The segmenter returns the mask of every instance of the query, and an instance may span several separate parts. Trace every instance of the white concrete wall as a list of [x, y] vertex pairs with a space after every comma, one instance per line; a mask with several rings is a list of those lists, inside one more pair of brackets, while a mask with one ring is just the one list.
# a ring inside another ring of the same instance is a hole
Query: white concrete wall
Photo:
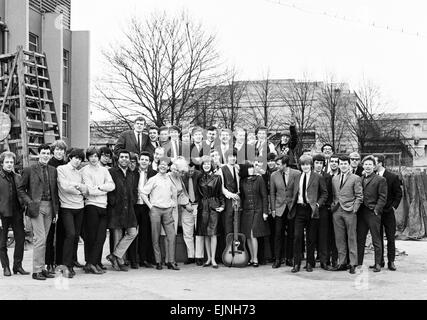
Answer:
[[9, 31], [9, 42], [8, 46], [11, 53], [16, 52], [17, 46], [24, 46], [24, 49], [28, 50], [29, 34], [29, 4], [28, 0], [6, 0], [5, 5], [5, 21], [8, 26]]
[[42, 20], [42, 43], [43, 51], [46, 55], [50, 80], [52, 88], [58, 123], [61, 136], [62, 136], [62, 117], [63, 95], [63, 27], [61, 22], [62, 14], [52, 13], [46, 13]]
[[89, 146], [90, 136], [89, 120], [90, 114], [90, 33], [87, 31], [72, 31], [71, 70], [71, 146], [73, 147], [86, 148]]

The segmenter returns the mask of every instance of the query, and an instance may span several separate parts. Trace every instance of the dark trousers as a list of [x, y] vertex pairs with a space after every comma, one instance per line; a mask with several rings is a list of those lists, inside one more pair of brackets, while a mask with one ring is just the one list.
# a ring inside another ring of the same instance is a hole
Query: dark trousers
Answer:
[[[335, 239], [335, 233], [333, 221], [333, 217], [332, 212], [330, 212], [329, 217], [329, 226], [328, 230], [329, 236], [329, 241], [327, 257], [327, 261], [331, 261], [331, 264], [334, 265], [337, 263], [338, 259], [338, 251]], [[347, 248], [347, 256], [349, 251]]]
[[225, 208], [221, 215], [224, 233], [226, 237], [228, 234], [233, 232], [233, 223], [234, 219], [233, 204], [233, 200], [229, 199], [225, 199]]
[[55, 243], [54, 243], [56, 224], [52, 223], [46, 240], [46, 246], [45, 261], [46, 265], [54, 265], [55, 263]]
[[395, 262], [395, 254], [396, 250], [395, 245], [396, 221], [395, 215], [392, 209], [391, 211], [384, 211], [381, 216], [381, 227], [380, 231], [381, 243], [382, 253], [381, 257], [382, 257], [381, 263], [384, 263], [384, 230], [387, 240], [387, 256], [388, 262]]
[[143, 205], [136, 204], [134, 208], [135, 208], [135, 214], [137, 219], [138, 227], [138, 236], [134, 240], [130, 246], [128, 250], [129, 259], [131, 263], [141, 263], [145, 261], [152, 263], [155, 263], [152, 241], [151, 219], [149, 215], [150, 211], [147, 205], [143, 204]]
[[57, 221], [55, 225], [56, 233], [56, 240], [55, 242], [53, 238], [55, 249], [55, 255], [54, 264], [58, 265], [62, 265], [63, 255], [63, 247], [65, 235], [64, 226], [62, 220], [61, 208], [59, 208], [59, 212]]
[[297, 204], [296, 210], [295, 223], [294, 246], [294, 265], [301, 266], [301, 254], [303, 243], [304, 233], [304, 229], [306, 229], [307, 263], [310, 263], [314, 268], [315, 264], [315, 256], [314, 254], [316, 246], [317, 241], [319, 224], [319, 219], [311, 219], [312, 210], [309, 205], [301, 205]]
[[10, 227], [12, 228], [14, 236], [15, 241], [14, 256], [14, 266], [17, 267], [22, 266], [25, 238], [25, 233], [22, 214], [13, 213], [15, 214], [11, 217], [1, 217], [2, 224], [2, 228], [0, 230], [0, 256], [1, 264], [3, 268], [10, 267], [9, 262], [7, 251], [7, 246], [8, 232]]
[[323, 206], [319, 210], [319, 221], [318, 244], [318, 255], [321, 263], [325, 265], [330, 265], [331, 253], [331, 234], [330, 230], [331, 226], [331, 213], [329, 209]]
[[288, 220], [288, 209], [287, 207], [281, 217], [277, 216], [273, 219], [275, 219], [274, 251], [274, 255], [276, 260], [280, 260], [281, 258], [292, 259], [294, 250], [294, 233], [295, 219]]
[[375, 215], [373, 211], [363, 205], [362, 206], [358, 213], [357, 218], [357, 230], [358, 262], [359, 266], [363, 264], [365, 248], [366, 238], [369, 230], [370, 231], [374, 248], [375, 256], [375, 264], [380, 264], [382, 259], [382, 251], [381, 244], [382, 242], [380, 228], [381, 230], [381, 215]]
[[82, 226], [83, 217], [83, 213], [84, 209], [71, 209], [61, 208], [62, 220], [65, 233], [63, 248], [63, 264], [68, 267], [72, 267], [77, 255], [78, 244]]
[[107, 209], [91, 205], [87, 205], [85, 209], [84, 225], [85, 235], [85, 250], [86, 262], [90, 264], [95, 265], [99, 264], [101, 261], [102, 252], [104, 243], [106, 238], [107, 218]]

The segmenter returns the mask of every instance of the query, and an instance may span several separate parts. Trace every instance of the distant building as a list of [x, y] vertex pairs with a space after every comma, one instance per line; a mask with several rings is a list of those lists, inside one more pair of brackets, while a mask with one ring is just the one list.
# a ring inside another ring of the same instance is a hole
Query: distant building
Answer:
[[90, 36], [88, 31], [70, 31], [71, 15], [71, 0], [0, 0], [0, 53], [15, 53], [18, 46], [23, 46], [25, 50], [33, 51], [46, 54], [49, 73], [61, 136], [71, 147], [88, 147], [89, 140], [90, 65], [89, 61], [90, 51]]

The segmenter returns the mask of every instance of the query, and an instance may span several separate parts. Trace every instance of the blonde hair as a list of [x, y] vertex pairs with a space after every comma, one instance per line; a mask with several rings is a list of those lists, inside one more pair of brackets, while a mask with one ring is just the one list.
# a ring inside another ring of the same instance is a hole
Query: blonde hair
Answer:
[[178, 157], [174, 160], [172, 165], [171, 166], [171, 170], [174, 170], [187, 172], [189, 171], [189, 167], [188, 163], [184, 157], [180, 156], [181, 157]]

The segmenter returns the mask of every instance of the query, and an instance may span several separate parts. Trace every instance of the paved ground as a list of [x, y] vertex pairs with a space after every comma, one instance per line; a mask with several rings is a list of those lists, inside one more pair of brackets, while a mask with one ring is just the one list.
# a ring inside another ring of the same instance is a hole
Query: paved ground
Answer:
[[[220, 265], [219, 269], [180, 265], [181, 271], [145, 269], [133, 270], [127, 272], [116, 272], [109, 269], [105, 275], [94, 275], [84, 274], [82, 270], [78, 270], [77, 276], [71, 280], [59, 277], [45, 281], [35, 281], [29, 276], [14, 276], [6, 279], [0, 272], [0, 300], [17, 299], [29, 300], [34, 299], [84, 300], [93, 299], [146, 299], [161, 300], [176, 299], [191, 300], [254, 299], [267, 300], [300, 299], [308, 300], [317, 299], [427, 299], [427, 241], [397, 241], [398, 250], [407, 254], [397, 257], [396, 265], [398, 269], [395, 273], [384, 269], [379, 273], [374, 273], [366, 268], [373, 260], [372, 252], [367, 254], [364, 268], [358, 270], [356, 275], [351, 275], [347, 272], [329, 272], [316, 268], [311, 274], [304, 271], [292, 275], [290, 266], [273, 269], [268, 265], [257, 268], [230, 269]], [[25, 252], [24, 268], [29, 272], [31, 268], [32, 249]], [[78, 254], [82, 255], [83, 248], [80, 246]]]

